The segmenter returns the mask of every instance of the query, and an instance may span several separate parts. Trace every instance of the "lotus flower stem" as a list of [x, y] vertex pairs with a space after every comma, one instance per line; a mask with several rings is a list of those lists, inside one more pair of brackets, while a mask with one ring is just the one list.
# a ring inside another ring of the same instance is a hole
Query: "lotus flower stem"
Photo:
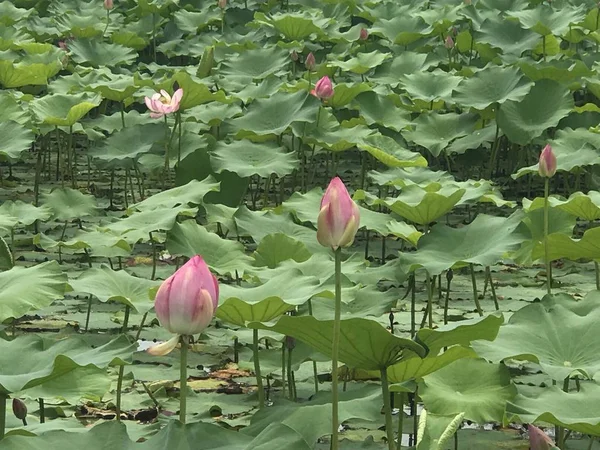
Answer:
[[0, 439], [1, 441], [4, 437], [5, 433], [6, 417], [6, 402], [8, 401], [8, 397], [4, 394], [0, 394]]
[[[595, 442], [595, 436], [591, 436], [590, 434], [590, 440], [588, 445], [587, 450], [592, 450], [594, 442]], [[599, 14], [600, 16], [600, 12], [599, 10]]]
[[489, 266], [486, 267], [486, 273], [488, 281], [489, 279], [489, 284], [492, 295], [492, 297], [494, 302], [495, 308], [498, 312], [499, 308], [500, 310], [497, 297], [492, 277], [491, 270]]
[[124, 106], [124, 102], [120, 102], [120, 110], [122, 126], [124, 128], [126, 127], [125, 122]]
[[401, 450], [402, 446], [403, 429], [404, 415], [404, 401], [405, 395], [403, 391], [398, 394], [398, 406], [399, 410], [398, 415], [397, 441], [396, 450]]
[[338, 405], [339, 398], [338, 383], [338, 358], [341, 327], [340, 321], [341, 317], [341, 246], [334, 251], [335, 257], [335, 307], [333, 333], [332, 350], [332, 433], [331, 450], [338, 450], [339, 446], [338, 440], [339, 428]]
[[450, 294], [451, 282], [453, 278], [453, 273], [452, 269], [449, 269], [446, 274], [447, 284], [447, 285], [444, 308], [444, 324], [446, 325], [448, 322], [448, 314], [449, 298]]
[[542, 49], [544, 63], [546, 60], [546, 37], [544, 34], [542, 37]]
[[411, 406], [411, 413], [413, 416], [413, 434], [412, 445], [417, 446], [418, 422], [418, 385], [413, 395]]
[[414, 272], [413, 272], [410, 277], [411, 301], [411, 338], [414, 338], [416, 331], [416, 291], [415, 287], [416, 282]]
[[469, 264], [470, 269], [471, 277], [473, 292], [473, 296], [477, 311], [480, 316], [483, 316], [483, 314], [479, 300], [477, 289], [475, 273], [474, 267], [473, 263]]
[[116, 393], [116, 417], [117, 421], [121, 421], [121, 408], [122, 390], [122, 386], [124, 374], [124, 365], [120, 365], [119, 367], [117, 384]]
[[262, 409], [265, 404], [265, 395], [262, 378], [260, 366], [259, 353], [259, 342], [258, 329], [253, 329], [253, 356], [255, 373], [257, 385], [257, 391], [259, 403], [259, 408]]
[[282, 375], [281, 374], [282, 380], [281, 379], [282, 385], [282, 393], [283, 397], [285, 397], [286, 389], [286, 356], [285, 358], [286, 352], [286, 345], [285, 338], [282, 343], [281, 369]]
[[109, 26], [110, 22], [110, 9], [107, 9], [106, 12], [107, 12], [106, 21], [106, 25], [104, 30], [102, 34], [102, 37], [104, 37]]
[[88, 331], [90, 318], [91, 312], [92, 296], [90, 295], [88, 299], [87, 312], [86, 317], [85, 328], [85, 332], [87, 332]]
[[426, 271], [426, 276], [427, 300], [427, 309], [426, 313], [428, 322], [428, 327], [431, 328], [433, 327], [432, 313], [433, 305], [433, 288], [431, 284], [431, 278], [429, 272], [430, 271]]
[[598, 262], [596, 261], [594, 261], [595, 269], [596, 287], [597, 290], [600, 290], [600, 266]]
[[[314, 379], [315, 393], [318, 393], [319, 390], [318, 373], [316, 360], [312, 362], [313, 366], [313, 373]], [[308, 305], [308, 312], [311, 317], [313, 314], [312, 306], [312, 302], [310, 298], [307, 303]]]
[[180, 407], [179, 418], [181, 423], [184, 424], [186, 423], [187, 395], [187, 364], [188, 342], [188, 336], [180, 336], [181, 351], [180, 352]]
[[157, 58], [156, 55], [156, 15], [153, 11], [152, 16], [152, 24], [153, 22], [152, 31], [153, 53], [153, 60], [155, 63]]
[[[387, 374], [387, 368], [383, 368], [380, 370], [381, 378], [381, 382], [384, 407], [386, 430], [388, 445], [388, 450], [395, 450], [394, 439], [394, 434], [389, 390]], [[401, 433], [399, 436], [399, 440], [401, 440]]]
[[39, 408], [39, 413], [40, 419], [39, 417], [40, 423], [45, 423], [45, 409], [44, 400], [43, 398], [39, 398], [38, 400]]
[[544, 190], [544, 253], [546, 269], [547, 290], [547, 294], [551, 294], [552, 281], [551, 276], [551, 264], [549, 256], [548, 233], [549, 235], [549, 177], [546, 177], [544, 181], [545, 185]]

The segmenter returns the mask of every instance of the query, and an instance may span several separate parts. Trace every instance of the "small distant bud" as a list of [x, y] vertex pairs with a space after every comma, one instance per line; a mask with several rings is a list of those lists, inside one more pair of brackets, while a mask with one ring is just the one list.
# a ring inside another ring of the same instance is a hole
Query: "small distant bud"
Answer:
[[224, 9], [226, 8], [227, 4], [227, 0], [218, 0], [218, 4], [219, 8]]
[[366, 41], [368, 38], [369, 34], [367, 29], [366, 28], [362, 28], [360, 31], [359, 39], [363, 41]]
[[539, 165], [538, 169], [540, 176], [549, 178], [553, 176], [556, 172], [557, 168], [557, 161], [551, 146], [547, 144], [542, 151], [539, 158]]
[[107, 10], [112, 10], [114, 6], [113, 0], [104, 0], [104, 8]]
[[290, 55], [290, 58], [293, 60], [291, 61], [297, 62], [299, 58], [298, 53], [294, 50], [293, 50]]
[[314, 56], [312, 52], [310, 52], [307, 56], [305, 62], [305, 66], [307, 70], [312, 71], [315, 69], [316, 65], [316, 61]]
[[454, 48], [454, 41], [450, 35], [449, 34], [446, 38], [445, 42], [445, 46], [447, 49], [451, 49]]
[[288, 350], [292, 350], [295, 348], [296, 344], [296, 339], [290, 336], [286, 336], [285, 339], [285, 345]]
[[16, 418], [20, 420], [25, 420], [25, 419], [27, 415], [27, 408], [25, 404], [21, 399], [17, 398], [13, 398], [12, 405], [13, 412]]

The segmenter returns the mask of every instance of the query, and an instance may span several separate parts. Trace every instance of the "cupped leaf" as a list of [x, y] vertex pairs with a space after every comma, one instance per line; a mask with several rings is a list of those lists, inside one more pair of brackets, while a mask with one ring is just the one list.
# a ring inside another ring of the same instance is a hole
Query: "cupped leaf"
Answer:
[[571, 112], [574, 105], [573, 97], [567, 88], [552, 80], [543, 79], [536, 82], [527, 95], [519, 102], [507, 101], [500, 107], [497, 117], [497, 123], [511, 141], [523, 145], [530, 143], [533, 139], [540, 136], [547, 129], [556, 126], [561, 119]]
[[238, 55], [234, 56], [223, 62], [221, 72], [225, 75], [236, 77], [245, 77], [249, 79], [262, 79], [272, 74], [277, 74], [281, 71], [288, 65], [290, 61], [288, 52], [275, 46], [271, 47], [261, 48], [246, 51]]
[[163, 191], [135, 204], [130, 206], [130, 211], [148, 211], [165, 208], [172, 208], [179, 205], [187, 206], [189, 204], [197, 205], [201, 204], [205, 195], [210, 192], [219, 190], [219, 183], [214, 180], [210, 175], [201, 181], [193, 180], [182, 186], [179, 186]]
[[464, 413], [464, 418], [482, 424], [491, 421], [495, 422], [502, 421], [507, 402], [513, 399], [516, 395], [517, 391], [510, 378], [510, 374], [507, 367], [502, 364], [490, 364], [481, 359], [471, 359], [467, 358], [455, 362], [425, 377], [419, 385], [419, 393], [427, 410], [434, 413], [447, 415]]
[[13, 161], [20, 159], [23, 152], [30, 149], [35, 138], [33, 132], [24, 126], [11, 120], [7, 120], [0, 123], [0, 136], [4, 136], [0, 144], [0, 157]]
[[28, 312], [37, 310], [47, 307], [56, 299], [63, 298], [67, 285], [67, 279], [57, 262], [53, 261], [34, 266], [29, 268], [15, 267], [7, 271], [0, 273], [0, 323], [10, 318], [19, 318]]
[[132, 308], [139, 314], [143, 314], [149, 311], [153, 306], [152, 300], [160, 283], [161, 282], [136, 277], [123, 270], [117, 271], [112, 270], [107, 266], [103, 265], [99, 268], [94, 268], [87, 270], [76, 279], [72, 279], [68, 282], [75, 291], [84, 292], [93, 295], [102, 302], [114, 301], [123, 304]]
[[359, 53], [354, 57], [346, 61], [338, 61], [334, 60], [328, 62], [329, 65], [340, 68], [344, 71], [351, 72], [357, 74], [362, 75], [383, 63], [387, 59], [392, 56], [388, 53], [383, 53], [377, 50], [367, 53]]
[[62, 66], [61, 61], [55, 61], [48, 63], [37, 63], [15, 62], [8, 60], [0, 60], [0, 84], [5, 88], [16, 88], [31, 85], [47, 85], [49, 80], [61, 70]]
[[94, 196], [84, 194], [80, 191], [69, 188], [59, 188], [47, 194], [43, 194], [42, 199], [42, 204], [52, 212], [51, 218], [55, 220], [64, 221], [81, 218], [87, 216], [93, 215], [97, 208], [96, 201]]
[[229, 143], [225, 143], [220, 140], [211, 152], [211, 164], [215, 172], [219, 173], [225, 170], [236, 173], [241, 177], [248, 177], [254, 175], [259, 175], [260, 177], [267, 178], [274, 174], [280, 177], [290, 174], [297, 168], [299, 161], [293, 153], [286, 152], [285, 149], [273, 143], [255, 143], [245, 140], [240, 140]]
[[0, 340], [0, 361], [4, 370], [0, 376], [0, 391], [8, 394], [36, 386], [57, 378], [78, 368], [92, 365], [101, 368], [117, 365], [124, 365], [131, 361], [132, 354], [136, 347], [124, 336], [120, 336], [103, 345], [91, 349], [86, 342], [75, 337], [53, 342], [37, 335], [26, 335], [18, 337], [11, 341]]
[[464, 417], [464, 413], [453, 414], [449, 415], [438, 415], [429, 413], [424, 408], [419, 419], [419, 425], [417, 437], [417, 445], [416, 450], [442, 450], [447, 448], [446, 444], [458, 430], [462, 424]]
[[[427, 350], [414, 341], [393, 335], [377, 322], [368, 319], [356, 318], [341, 320], [341, 329], [339, 351], [339, 360], [351, 367], [369, 370], [379, 370], [390, 366], [403, 359], [426, 356]], [[333, 335], [333, 321], [320, 321], [310, 316], [283, 316], [273, 325], [269, 326], [256, 322], [248, 324], [249, 327], [271, 330], [301, 340], [325, 355], [331, 355]]]
[[541, 4], [537, 7], [520, 11], [513, 11], [509, 12], [509, 16], [518, 19], [524, 28], [530, 29], [543, 36], [555, 34], [559, 36], [567, 32], [571, 24], [582, 22], [585, 17], [585, 11], [582, 4], [580, 7], [566, 6], [556, 9], [549, 5]]
[[427, 167], [427, 160], [419, 153], [410, 151], [399, 144], [397, 141], [390, 137], [378, 134], [363, 139], [357, 145], [357, 147], [366, 151], [374, 157], [389, 167]]
[[85, 93], [68, 95], [64, 94], [47, 95], [37, 99], [32, 104], [32, 109], [34, 113], [42, 123], [57, 126], [72, 126], [85, 116], [89, 111], [98, 106], [101, 102], [101, 97], [98, 95], [91, 96]]
[[368, 125], [377, 124], [393, 130], [398, 131], [408, 126], [411, 122], [408, 112], [404, 113], [396, 108], [394, 101], [389, 97], [383, 96], [373, 91], [362, 93], [355, 98], [354, 102], [357, 106], [360, 114], [365, 120]]
[[284, 13], [277, 13], [270, 15], [266, 15], [260, 12], [255, 13], [254, 19], [258, 23], [273, 28], [282, 34], [287, 39], [292, 41], [297, 40], [303, 40], [313, 34], [319, 36], [323, 33], [323, 29], [330, 20], [316, 14], [311, 14], [312, 11], [307, 11], [295, 13], [288, 12]]
[[292, 259], [297, 262], [303, 262], [309, 259], [312, 254], [303, 243], [282, 233], [275, 233], [267, 236], [261, 240], [254, 254], [256, 265], [260, 267], [266, 266], [272, 269], [278, 266], [281, 262]]
[[252, 264], [252, 258], [244, 253], [244, 245], [237, 241], [224, 239], [215, 234], [210, 232], [193, 220], [187, 220], [180, 223], [176, 223], [168, 233], [166, 243], [168, 251], [172, 254], [190, 257], [201, 254], [209, 267], [220, 274], [238, 275], [242, 276]]
[[[100, 145], [90, 150], [90, 155], [95, 159], [109, 163], [111, 162], [120, 163], [127, 161], [135, 161], [141, 155], [147, 153], [160, 142], [164, 140], [165, 134], [165, 128], [163, 124], [150, 123], [152, 124], [135, 125], [124, 128], [113, 133]], [[135, 141], [135, 145], [131, 144]]]
[[422, 71], [412, 74], [404, 75], [401, 79], [400, 85], [409, 95], [413, 99], [417, 99], [429, 102], [440, 100], [450, 100], [452, 92], [461, 82], [461, 78], [456, 76], [451, 75], [441, 70], [436, 70], [432, 72]]
[[116, 44], [107, 43], [97, 39], [77, 39], [69, 43], [69, 50], [72, 55], [74, 61], [79, 64], [88, 65], [94, 67], [105, 67], [103, 66], [113, 67], [130, 64], [135, 60], [137, 53], [133, 49]]
[[242, 287], [230, 285], [222, 285], [220, 292], [220, 303], [216, 313], [218, 318], [237, 325], [246, 326], [250, 322], [266, 322], [271, 321], [299, 305], [303, 304], [315, 295], [323, 290], [318, 279], [302, 275], [296, 268], [288, 272], [272, 278], [265, 283], [255, 287]]
[[481, 341], [473, 342], [473, 347], [479, 355], [491, 361], [502, 361], [506, 359], [513, 359], [533, 361], [540, 364], [542, 370], [555, 380], [562, 380], [570, 376], [578, 375], [590, 379], [600, 372], [600, 363], [595, 356], [600, 350], [600, 336], [594, 330], [600, 314], [600, 307], [590, 308], [584, 316], [573, 308], [574, 301], [553, 303], [547, 302], [530, 304], [515, 312], [506, 324], [501, 327], [497, 337], [493, 344]]

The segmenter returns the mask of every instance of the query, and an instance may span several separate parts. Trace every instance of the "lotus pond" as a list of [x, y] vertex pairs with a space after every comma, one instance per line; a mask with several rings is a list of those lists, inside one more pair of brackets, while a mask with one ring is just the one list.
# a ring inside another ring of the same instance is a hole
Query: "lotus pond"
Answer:
[[600, 191], [600, 9], [594, 0], [483, 0], [11, 0], [0, 5], [0, 450], [67, 449], [397, 450], [502, 449], [600, 449]]

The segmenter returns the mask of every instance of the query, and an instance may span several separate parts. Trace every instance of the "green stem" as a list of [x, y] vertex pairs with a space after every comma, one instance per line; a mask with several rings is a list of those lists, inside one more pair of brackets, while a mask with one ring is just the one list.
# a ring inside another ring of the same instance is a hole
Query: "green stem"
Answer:
[[[319, 389], [318, 374], [317, 365], [316, 361], [312, 361], [313, 367], [314, 384], [315, 388], [315, 393], [318, 393]], [[308, 301], [308, 312], [311, 317], [313, 314], [312, 306], [312, 302], [310, 298]]]
[[335, 255], [335, 307], [333, 333], [332, 350], [332, 433], [331, 450], [338, 450], [339, 446], [338, 440], [339, 428], [338, 405], [339, 398], [338, 383], [338, 361], [339, 345], [341, 329], [341, 274], [341, 248], [337, 248], [334, 253]]
[[[558, 427], [556, 431], [557, 431], [556, 436], [556, 444], [560, 449], [565, 448], [564, 445], [566, 440], [566, 436], [565, 433], [566, 429], [562, 427]], [[569, 387], [569, 381], [570, 381], [569, 377], [566, 377], [563, 382], [563, 391], [567, 393], [568, 393]]]
[[433, 327], [432, 313], [433, 305], [433, 292], [431, 284], [431, 278], [429, 272], [430, 271], [426, 271], [426, 285], [428, 298], [427, 303], [428, 301], [427, 307], [428, 327], [431, 328]]
[[590, 435], [589, 437], [590, 439], [589, 446], [588, 444], [587, 450], [592, 450], [595, 439], [595, 437]]
[[181, 112], [177, 110], [176, 122], [175, 126], [179, 125], [178, 130], [178, 167], [179, 167], [181, 160], [181, 149], [182, 133], [182, 129]]
[[130, 315], [130, 306], [128, 305], [126, 305], [124, 318], [121, 332], [124, 333], [128, 332], [127, 331], [128, 324]]
[[596, 285], [596, 289], [599, 290], [600, 290], [600, 266], [598, 262], [596, 261], [594, 261], [595, 271]]
[[317, 117], [316, 125], [317, 129], [319, 127], [321, 111], [322, 110], [322, 106], [319, 106]]
[[549, 256], [548, 233], [549, 235], [549, 179], [547, 176], [545, 179], [544, 194], [544, 252], [546, 271], [547, 290], [547, 294], [551, 294], [551, 288], [552, 284], [551, 275], [551, 264]]
[[120, 365], [119, 368], [117, 385], [116, 392], [116, 417], [117, 421], [121, 421], [121, 409], [122, 391], [122, 387], [124, 375], [124, 365]]
[[5, 433], [6, 419], [6, 403], [8, 399], [8, 397], [4, 394], [0, 394], [0, 439], [1, 441], [4, 437]]
[[543, 57], [544, 63], [546, 60], [546, 35], [542, 36], [542, 47]]
[[491, 270], [489, 266], [487, 266], [486, 269], [487, 279], [489, 280], [489, 284], [493, 299], [495, 307], [497, 311], [499, 310], [499, 306], [497, 297], [492, 277]]
[[45, 423], [45, 406], [43, 397], [38, 399], [39, 409], [40, 423]]
[[104, 37], [109, 26], [110, 22], [110, 10], [107, 9], [107, 13], [106, 26], [102, 34], [102, 37]]
[[153, 24], [152, 31], [153, 51], [153, 60], [156, 64], [156, 58], [157, 60], [156, 53], [156, 14], [152, 12], [152, 20]]
[[148, 314], [148, 312], [146, 312], [142, 317], [139, 327], [136, 334], [135, 339], [136, 343], [139, 340], [141, 332], [143, 329], [144, 324]]
[[403, 429], [404, 415], [404, 401], [405, 395], [403, 391], [398, 394], [398, 406], [399, 410], [398, 417], [397, 440], [396, 450], [401, 450], [402, 446]]
[[392, 420], [392, 416], [390, 400], [390, 396], [387, 375], [387, 368], [382, 368], [380, 371], [381, 376], [382, 392], [384, 405], [384, 409], [388, 447], [389, 450], [395, 450], [394, 441], [394, 434]]
[[259, 404], [259, 408], [262, 409], [265, 403], [265, 396], [262, 378], [261, 373], [259, 355], [259, 344], [258, 329], [253, 329], [253, 353], [254, 367], [257, 385], [257, 389]]
[[483, 316], [483, 314], [479, 300], [478, 295], [476, 281], [475, 275], [474, 264], [470, 263], [472, 264], [469, 264], [471, 275], [472, 286], [473, 292], [474, 301], [476, 306], [477, 311], [480, 316]]
[[447, 277], [447, 287], [444, 306], [444, 324], [446, 325], [448, 322], [448, 313], [449, 301], [451, 282], [451, 277]]
[[285, 359], [286, 351], [286, 341], [285, 336], [282, 345], [281, 365], [282, 367], [282, 393], [284, 398], [285, 398], [286, 388], [286, 357]]
[[187, 365], [188, 343], [188, 336], [183, 335], [180, 339], [181, 348], [180, 355], [180, 410], [179, 417], [182, 424], [186, 423], [187, 395]]
[[126, 127], [125, 123], [124, 106], [124, 102], [120, 102], [120, 112], [121, 116], [122, 126], [124, 128]]
[[85, 332], [87, 332], [89, 328], [89, 324], [91, 313], [92, 300], [92, 296], [90, 295], [88, 299], [88, 303], [87, 310], [85, 326]]

